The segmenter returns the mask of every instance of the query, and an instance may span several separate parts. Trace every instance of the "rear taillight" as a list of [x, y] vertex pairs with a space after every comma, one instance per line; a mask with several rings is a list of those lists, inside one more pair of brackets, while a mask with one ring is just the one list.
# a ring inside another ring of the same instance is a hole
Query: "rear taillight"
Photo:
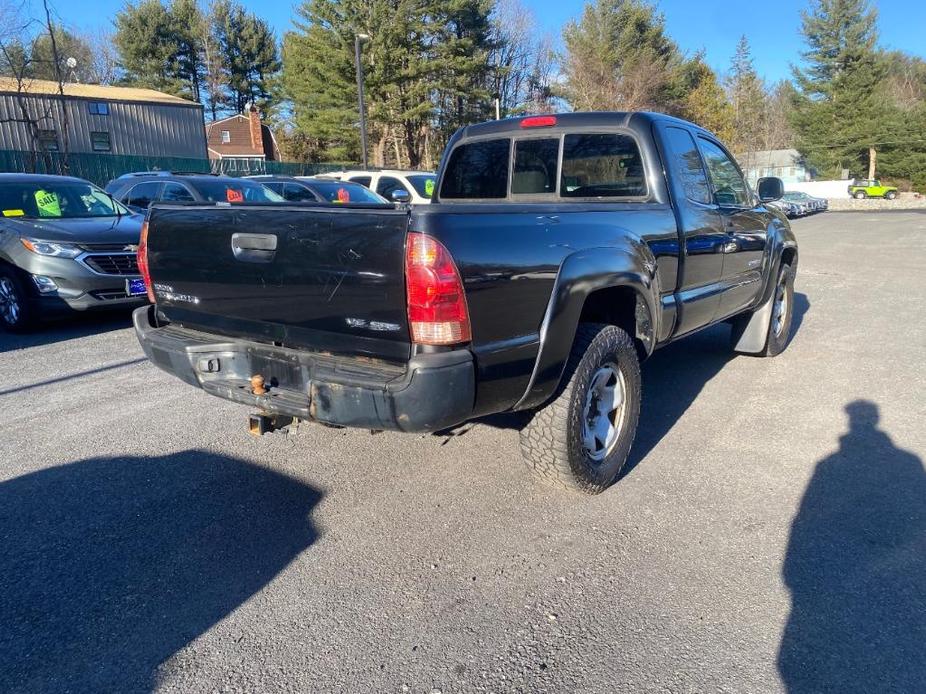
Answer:
[[138, 268], [144, 282], [148, 299], [151, 303], [155, 303], [155, 298], [150, 275], [147, 253], [148, 221], [146, 220], [142, 226], [139, 244], [137, 254], [137, 262]]
[[407, 309], [412, 341], [419, 344], [434, 345], [450, 345], [471, 341], [471, 331], [467, 305], [460, 275], [447, 249], [436, 240], [424, 234], [411, 232], [407, 238], [405, 270], [407, 291]]

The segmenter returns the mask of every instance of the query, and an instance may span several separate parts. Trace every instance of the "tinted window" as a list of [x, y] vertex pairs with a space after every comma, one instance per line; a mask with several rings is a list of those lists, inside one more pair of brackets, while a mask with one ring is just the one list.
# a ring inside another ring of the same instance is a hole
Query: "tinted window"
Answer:
[[161, 200], [166, 201], [189, 202], [194, 201], [194, 198], [190, 192], [183, 186], [177, 183], [172, 183], [170, 182], [165, 184], [164, 188], [161, 194]]
[[340, 204], [351, 202], [357, 202], [383, 204], [387, 202], [372, 191], [365, 187], [356, 183], [336, 181], [323, 181], [317, 180], [310, 183], [312, 189], [326, 200], [333, 203]]
[[711, 200], [710, 189], [704, 168], [693, 138], [688, 131], [675, 127], [666, 127], [666, 133], [668, 146], [680, 179], [681, 184], [687, 198], [700, 203], [709, 204]]
[[750, 195], [745, 182], [735, 164], [719, 146], [712, 142], [703, 138], [699, 138], [701, 150], [703, 155], [714, 191], [715, 202], [719, 205], [730, 205], [747, 206], [750, 201]]
[[349, 181], [362, 185], [369, 188], [372, 178], [371, 176], [356, 176], [349, 179]]
[[304, 202], [302, 201], [314, 202], [318, 202], [315, 196], [312, 192], [301, 185], [287, 182], [283, 188], [283, 196], [285, 200], [289, 201]]
[[413, 186], [420, 197], [431, 198], [433, 194], [436, 180], [436, 176], [432, 174], [425, 174], [421, 175], [418, 174], [406, 176], [406, 180]]
[[391, 200], [391, 194], [397, 190], [408, 192], [407, 188], [397, 179], [393, 177], [384, 176], [379, 179], [376, 188], [376, 192], [388, 200]]
[[133, 187], [122, 202], [137, 208], [146, 209], [152, 202], [156, 200], [161, 183], [152, 181], [139, 184]]
[[269, 181], [271, 182], [263, 182], [262, 185], [263, 185], [271, 190], [276, 194], [283, 195], [284, 185], [282, 182]]
[[283, 198], [267, 188], [257, 183], [241, 180], [229, 180], [218, 179], [214, 180], [199, 180], [192, 184], [203, 198], [211, 202], [228, 202], [232, 203], [253, 202], [281, 202]]
[[527, 194], [554, 193], [556, 188], [556, 181], [559, 147], [559, 138], [553, 138], [515, 141], [515, 156], [511, 190], [512, 194]]
[[615, 134], [571, 134], [564, 137], [562, 173], [560, 195], [564, 197], [634, 197], [646, 195], [646, 185], [642, 159], [635, 141], [629, 135]]
[[451, 199], [455, 198], [490, 199], [503, 198], [507, 197], [510, 138], [479, 141], [462, 145], [454, 149], [447, 164], [440, 193], [441, 197]]

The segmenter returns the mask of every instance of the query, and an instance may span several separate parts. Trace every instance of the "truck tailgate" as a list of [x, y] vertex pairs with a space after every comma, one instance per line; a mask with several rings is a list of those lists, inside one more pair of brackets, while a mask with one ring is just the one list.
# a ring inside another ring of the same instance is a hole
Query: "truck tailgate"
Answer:
[[273, 205], [203, 206], [155, 206], [149, 214], [148, 261], [159, 310], [172, 322], [196, 329], [292, 347], [349, 355], [362, 355], [397, 361], [410, 357], [404, 278], [404, 249], [408, 218], [406, 210], [376, 208]]

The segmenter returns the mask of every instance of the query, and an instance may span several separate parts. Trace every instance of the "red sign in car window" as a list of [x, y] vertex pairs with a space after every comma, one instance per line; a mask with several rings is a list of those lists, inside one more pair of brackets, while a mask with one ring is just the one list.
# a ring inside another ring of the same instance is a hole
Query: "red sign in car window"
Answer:
[[349, 191], [344, 188], [339, 188], [337, 192], [337, 198], [339, 203], [349, 203], [350, 199]]
[[226, 198], [228, 202], [233, 203], [240, 203], [244, 201], [243, 191], [238, 189], [226, 188]]

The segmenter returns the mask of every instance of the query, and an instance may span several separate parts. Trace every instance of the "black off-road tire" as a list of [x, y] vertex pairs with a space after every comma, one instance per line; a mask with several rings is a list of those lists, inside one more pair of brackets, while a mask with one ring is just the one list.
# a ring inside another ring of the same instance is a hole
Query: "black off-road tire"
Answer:
[[889, 200], [893, 200], [897, 197], [897, 193], [894, 191], [890, 191], [885, 194], [885, 199]]
[[794, 275], [791, 266], [783, 263], [780, 268], [775, 290], [776, 296], [782, 284], [784, 285], [784, 292], [786, 303], [780, 331], [776, 331], [775, 307], [770, 321], [765, 349], [757, 356], [770, 357], [776, 356], [785, 350], [789, 341], [792, 325], [794, 301]]
[[[531, 419], [520, 432], [520, 447], [525, 462], [540, 478], [561, 487], [588, 494], [598, 494], [615, 482], [627, 459], [637, 429], [641, 400], [641, 380], [639, 360], [632, 338], [622, 329], [612, 325], [584, 323], [580, 324], [562, 380], [563, 384], [555, 397], [542, 408], [534, 412]], [[587, 395], [594, 375], [603, 365], [615, 364], [623, 377], [625, 404], [622, 424], [610, 454], [596, 462], [587, 452], [582, 441], [583, 419]]]
[[4, 311], [4, 306], [0, 304], [0, 330], [16, 333], [27, 332], [35, 327], [36, 321], [35, 309], [33, 303], [32, 298], [28, 292], [20, 274], [14, 267], [0, 263], [0, 284], [7, 283], [4, 287], [0, 287], [0, 291], [12, 291], [18, 308], [15, 320], [11, 320], [10, 314]]
[[863, 191], [856, 191], [853, 195], [854, 198], [859, 200], [868, 198], [867, 194]]

